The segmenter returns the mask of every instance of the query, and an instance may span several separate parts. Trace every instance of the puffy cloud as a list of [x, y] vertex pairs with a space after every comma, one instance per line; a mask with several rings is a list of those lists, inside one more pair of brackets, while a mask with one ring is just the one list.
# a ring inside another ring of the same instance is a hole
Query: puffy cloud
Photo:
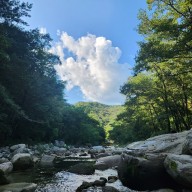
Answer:
[[85, 98], [90, 101], [95, 101], [107, 104], [119, 104], [123, 102], [124, 98], [119, 92], [120, 87], [126, 80], [128, 76], [128, 64], [120, 64], [119, 59], [121, 55], [121, 50], [117, 47], [113, 47], [112, 42], [104, 37], [97, 37], [94, 35], [89, 34], [80, 38], [76, 40], [63, 31], [60, 35], [60, 41], [54, 45], [51, 51], [59, 55], [62, 63], [61, 65], [57, 65], [56, 69], [59, 75], [63, 80], [68, 82], [67, 87], [69, 90], [76, 86], [78, 86], [82, 92]]

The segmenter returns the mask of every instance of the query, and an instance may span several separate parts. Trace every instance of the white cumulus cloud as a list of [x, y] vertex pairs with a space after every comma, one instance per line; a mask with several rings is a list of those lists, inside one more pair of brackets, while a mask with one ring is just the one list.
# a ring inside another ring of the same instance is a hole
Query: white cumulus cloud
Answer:
[[76, 40], [71, 36], [64, 32], [60, 33], [60, 41], [54, 45], [51, 51], [54, 53], [59, 55], [62, 64], [55, 67], [57, 71], [62, 80], [67, 81], [67, 89], [69, 90], [76, 86], [78, 86], [82, 92], [85, 98], [90, 101], [95, 101], [107, 104], [119, 104], [124, 102], [124, 98], [119, 92], [120, 87], [127, 79], [129, 71], [128, 70], [128, 64], [120, 64], [119, 59], [121, 55], [121, 51], [118, 47], [114, 47], [111, 41], [106, 39], [105, 37], [97, 37], [94, 35], [89, 34], [80, 38]]

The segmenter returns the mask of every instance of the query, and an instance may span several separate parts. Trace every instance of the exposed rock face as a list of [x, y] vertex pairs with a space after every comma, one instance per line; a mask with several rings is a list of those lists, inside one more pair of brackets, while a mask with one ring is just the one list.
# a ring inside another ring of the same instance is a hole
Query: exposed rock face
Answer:
[[15, 155], [14, 155], [11, 161], [13, 164], [14, 171], [15, 170], [23, 170], [33, 167], [33, 161], [31, 155], [27, 153], [20, 153]]
[[115, 155], [113, 156], [109, 156], [101, 158], [100, 158], [96, 161], [95, 168], [99, 170], [103, 170], [118, 166], [121, 160], [121, 155]]
[[94, 174], [95, 170], [94, 164], [92, 163], [81, 163], [77, 164], [71, 167], [68, 171], [72, 173], [80, 174], [85, 175], [89, 175]]
[[168, 134], [161, 135], [150, 138], [144, 141], [135, 142], [128, 145], [127, 148], [133, 150], [139, 150], [140, 152], [149, 153], [167, 153], [182, 154], [183, 146], [184, 141], [185, 143], [186, 137], [189, 133], [192, 133], [192, 129], [191, 131], [185, 131], [180, 133]]
[[189, 187], [191, 190], [192, 188], [192, 156], [186, 155], [179, 155], [169, 154], [166, 158], [164, 164], [168, 173], [173, 177], [176, 181], [184, 186]]
[[0, 187], [0, 191], [4, 191], [19, 192], [34, 192], [37, 187], [37, 184], [31, 183], [12, 183], [7, 185], [1, 186]]
[[135, 190], [152, 190], [156, 189], [172, 187], [176, 188], [177, 186], [176, 182], [174, 182], [174, 181], [166, 171], [163, 163], [166, 156], [167, 155], [159, 154], [146, 154], [145, 156], [141, 157], [136, 157], [128, 155], [122, 155], [121, 161], [118, 168], [118, 172], [119, 178], [122, 182], [125, 185]]

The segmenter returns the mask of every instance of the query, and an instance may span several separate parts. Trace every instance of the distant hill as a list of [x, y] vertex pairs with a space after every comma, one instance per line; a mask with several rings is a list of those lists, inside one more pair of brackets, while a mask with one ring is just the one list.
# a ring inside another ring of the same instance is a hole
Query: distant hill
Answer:
[[75, 104], [75, 108], [76, 107], [80, 108], [85, 112], [91, 117], [99, 121], [101, 126], [104, 127], [104, 128], [106, 132], [108, 137], [108, 133], [112, 128], [110, 124], [112, 124], [115, 120], [118, 114], [119, 114], [124, 110], [123, 106], [119, 105], [107, 105], [96, 102], [79, 102]]

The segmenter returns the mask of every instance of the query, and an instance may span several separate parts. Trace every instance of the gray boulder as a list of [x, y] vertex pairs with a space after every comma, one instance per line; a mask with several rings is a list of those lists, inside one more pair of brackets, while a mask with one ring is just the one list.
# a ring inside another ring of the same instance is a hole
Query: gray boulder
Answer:
[[[4, 173], [1, 169], [0, 172], [0, 185], [6, 184], [10, 183], [9, 182]], [[1, 190], [0, 189], [0, 191], [1, 191]]]
[[118, 166], [121, 160], [121, 156], [119, 155], [113, 155], [115, 156], [111, 156], [103, 157], [98, 159], [95, 164], [95, 168], [99, 170], [103, 170], [111, 168], [116, 167]]
[[40, 164], [42, 166], [53, 166], [54, 165], [53, 161], [54, 163], [55, 156], [49, 155], [43, 155], [41, 159]]
[[185, 140], [183, 147], [182, 152], [184, 154], [192, 155], [192, 131], [191, 131], [187, 134], [186, 138], [186, 142]]
[[192, 189], [192, 156], [186, 155], [179, 155], [169, 154], [166, 158], [164, 162], [164, 165], [167, 171], [170, 175], [172, 177], [180, 184], [191, 189]]
[[26, 148], [26, 144], [16, 144], [18, 145], [14, 145], [9, 148], [11, 149], [9, 150], [14, 151], [20, 148]]
[[182, 154], [183, 146], [184, 141], [185, 143], [186, 137], [187, 135], [192, 132], [192, 130], [188, 131], [186, 131], [179, 133], [166, 134], [153, 137], [148, 139], [144, 141], [135, 142], [128, 145], [127, 148], [129, 150], [137, 150], [141, 152], [148, 153], [167, 153]]
[[118, 168], [118, 174], [119, 178], [124, 185], [132, 189], [137, 190], [156, 190], [162, 188], [178, 188], [178, 185], [166, 171], [163, 163], [166, 156], [167, 155], [161, 154], [146, 154], [145, 156], [141, 157], [137, 157], [129, 155], [122, 155], [121, 161]]
[[13, 169], [13, 164], [10, 162], [7, 162], [0, 164], [0, 170], [4, 172], [4, 174], [6, 174], [10, 173]]
[[4, 192], [3, 191], [19, 192], [34, 192], [37, 187], [37, 184], [33, 183], [10, 183], [12, 184], [8, 184], [6, 185], [0, 186], [0, 191]]
[[90, 175], [94, 174], [95, 170], [94, 164], [89, 162], [85, 163], [80, 163], [75, 165], [69, 168], [71, 169], [67, 170], [72, 173], [84, 175]]
[[33, 165], [33, 161], [31, 155], [27, 153], [20, 153], [15, 155], [14, 155], [11, 161], [13, 164], [14, 171], [15, 170], [23, 170], [33, 167], [34, 163]]

